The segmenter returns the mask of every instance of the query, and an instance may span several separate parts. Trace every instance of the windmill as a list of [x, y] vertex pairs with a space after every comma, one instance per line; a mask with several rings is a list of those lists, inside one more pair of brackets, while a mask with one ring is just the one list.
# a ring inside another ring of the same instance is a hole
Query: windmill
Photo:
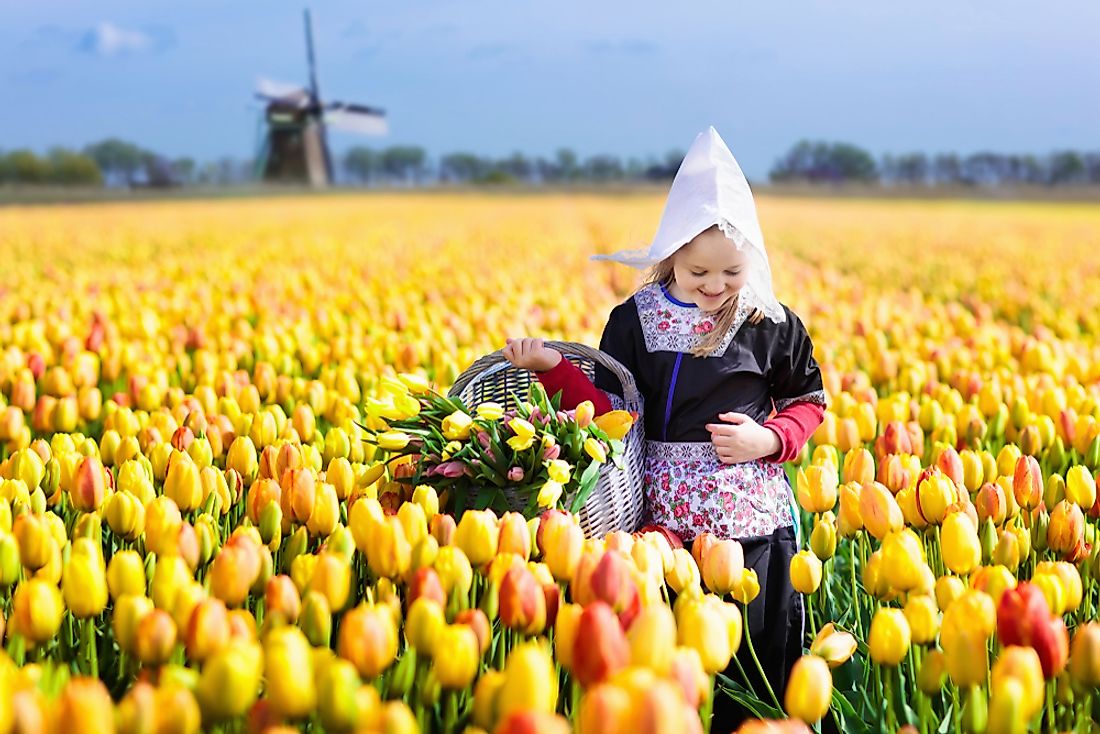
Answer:
[[318, 89], [310, 15], [307, 9], [304, 14], [309, 87], [282, 83], [259, 78], [255, 95], [266, 102], [264, 120], [266, 128], [256, 162], [256, 176], [265, 181], [306, 182], [315, 187], [325, 187], [333, 181], [333, 169], [325, 128], [330, 127], [350, 132], [371, 135], [384, 135], [388, 131], [384, 110], [362, 105], [339, 102], [322, 102]]

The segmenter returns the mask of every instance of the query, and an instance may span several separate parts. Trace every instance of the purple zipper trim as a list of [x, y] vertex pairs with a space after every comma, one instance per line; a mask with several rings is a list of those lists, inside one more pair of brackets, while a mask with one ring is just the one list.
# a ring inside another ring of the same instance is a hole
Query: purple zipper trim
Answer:
[[671, 380], [668, 391], [665, 416], [662, 431], [662, 441], [667, 441], [667, 430], [670, 419], [673, 396], [683, 355], [681, 351], [677, 356]]

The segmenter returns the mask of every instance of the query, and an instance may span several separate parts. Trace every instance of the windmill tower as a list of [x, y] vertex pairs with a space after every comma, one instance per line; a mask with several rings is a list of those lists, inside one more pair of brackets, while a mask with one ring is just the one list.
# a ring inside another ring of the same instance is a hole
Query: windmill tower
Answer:
[[256, 176], [263, 181], [302, 182], [318, 188], [328, 186], [333, 180], [333, 167], [326, 134], [327, 127], [368, 135], [384, 135], [388, 132], [384, 110], [363, 105], [338, 102], [322, 103], [317, 81], [310, 13], [306, 10], [304, 15], [309, 87], [275, 82], [261, 78], [257, 83], [256, 96], [266, 102], [264, 114], [265, 131], [256, 162]]

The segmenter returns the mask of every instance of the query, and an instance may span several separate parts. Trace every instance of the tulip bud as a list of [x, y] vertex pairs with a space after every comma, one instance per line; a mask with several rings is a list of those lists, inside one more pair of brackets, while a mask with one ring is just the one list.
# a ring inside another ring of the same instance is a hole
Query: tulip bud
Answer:
[[72, 551], [63, 573], [62, 590], [65, 603], [74, 617], [81, 619], [97, 616], [105, 607], [108, 600], [108, 590], [103, 560], [98, 546], [86, 538], [78, 538], [74, 542]]
[[803, 550], [792, 557], [790, 564], [790, 579], [792, 587], [800, 593], [808, 595], [814, 593], [820, 584], [822, 571], [821, 561], [809, 551]]
[[1023, 510], [1031, 510], [1037, 507], [1041, 503], [1043, 489], [1042, 474], [1038, 463], [1032, 455], [1022, 456], [1017, 460], [1013, 475], [1013, 492], [1017, 503]]
[[462, 624], [445, 625], [440, 631], [435, 641], [434, 660], [433, 671], [441, 686], [446, 689], [458, 690], [467, 688], [477, 674], [480, 661], [480, 648], [476, 634], [469, 626]]
[[941, 650], [932, 650], [924, 657], [917, 675], [917, 684], [919, 689], [927, 695], [935, 695], [941, 690], [946, 676], [946, 658]]
[[145, 508], [137, 498], [128, 492], [121, 491], [114, 493], [107, 504], [106, 517], [108, 525], [115, 534], [124, 539], [134, 541], [143, 534], [145, 527]]
[[796, 478], [796, 484], [798, 501], [804, 510], [810, 513], [818, 513], [832, 510], [836, 503], [839, 481], [835, 467], [812, 465], [804, 469], [800, 468]]
[[791, 670], [785, 694], [784, 705], [788, 714], [793, 717], [810, 724], [817, 723], [828, 711], [831, 703], [832, 691], [832, 677], [827, 662], [813, 655], [806, 655], [798, 659]]
[[30, 643], [35, 645], [50, 641], [56, 634], [61, 622], [64, 606], [61, 594], [55, 585], [38, 578], [31, 578], [20, 583], [16, 588], [14, 598], [11, 625], [12, 631], [21, 635]]
[[271, 631], [264, 644], [264, 666], [265, 698], [280, 717], [297, 718], [307, 716], [316, 707], [317, 695], [309, 644], [300, 631], [293, 627], [284, 627]]
[[988, 482], [979, 488], [975, 504], [977, 513], [980, 522], [984, 523], [987, 519], [992, 520], [993, 524], [998, 526], [1004, 523], [1007, 508], [1005, 497], [1002, 489], [996, 483]]
[[1043, 669], [1038, 656], [1032, 647], [1010, 646], [1004, 648], [994, 662], [990, 677], [990, 689], [993, 693], [994, 709], [998, 698], [1005, 691], [1010, 680], [1019, 684], [1020, 688], [1017, 698], [1020, 706], [1020, 721], [1028, 720], [1042, 709], [1046, 694], [1043, 678]]
[[173, 651], [177, 638], [177, 629], [172, 617], [165, 611], [161, 609], [153, 609], [143, 616], [138, 623], [133, 642], [135, 657], [143, 663], [150, 666], [158, 666], [167, 662]]
[[202, 486], [199, 475], [199, 468], [187, 454], [178, 451], [173, 454], [169, 464], [164, 486], [164, 495], [175, 502], [181, 512], [188, 512], [199, 507], [202, 501]]
[[715, 541], [705, 553], [701, 565], [703, 579], [708, 589], [720, 596], [724, 596], [732, 591], [739, 583], [744, 570], [744, 559], [742, 545], [734, 539]]
[[631, 664], [647, 667], [659, 675], [667, 675], [671, 667], [677, 636], [676, 621], [670, 609], [663, 604], [655, 604], [643, 608], [631, 626], [627, 636], [630, 652]]
[[572, 672], [582, 686], [589, 687], [601, 681], [629, 663], [629, 646], [618, 619], [611, 607], [601, 601], [594, 601], [583, 610], [577, 625], [576, 637], [572, 652]]
[[861, 485], [873, 481], [875, 477], [875, 469], [874, 460], [871, 454], [867, 449], [860, 447], [852, 450], [845, 455], [843, 469], [842, 480], [845, 484], [854, 482]]
[[[497, 714], [502, 720], [514, 711], [536, 711], [552, 713], [557, 707], [557, 677], [554, 673], [554, 664], [547, 650], [538, 643], [528, 642], [514, 649], [509, 655], [504, 668], [504, 679], [495, 695]], [[619, 626], [608, 608], [603, 616]], [[579, 665], [587, 670], [588, 665], [575, 660], [575, 668]], [[597, 641], [598, 645], [605, 645], [605, 641]], [[620, 643], [625, 650], [625, 639]]]
[[353, 663], [364, 678], [374, 678], [381, 674], [395, 659], [397, 652], [397, 630], [393, 615], [383, 606], [369, 606], [361, 605], [345, 613], [341, 621], [337, 647], [338, 654]]
[[827, 561], [835, 554], [837, 542], [837, 530], [833, 514], [829, 511], [815, 517], [814, 527], [810, 537], [810, 546], [815, 556], [823, 561]]
[[1069, 660], [1069, 674], [1072, 680], [1079, 690], [1086, 691], [1094, 689], [1100, 682], [1100, 624], [1092, 621], [1079, 626], [1073, 638]]
[[863, 486], [860, 491], [859, 504], [859, 513], [865, 528], [877, 539], [882, 540], [890, 533], [901, 529], [904, 523], [904, 518], [901, 510], [893, 496], [887, 488], [877, 482], [873, 482]]
[[945, 565], [953, 572], [960, 575], [966, 575], [981, 564], [981, 548], [976, 530], [967, 514], [962, 512], [956, 512], [947, 516], [944, 521], [941, 537], [941, 549]]
[[733, 589], [734, 598], [742, 604], [751, 604], [756, 599], [760, 592], [760, 581], [757, 577], [756, 569], [748, 568], [741, 572], [741, 582]]
[[910, 645], [911, 638], [909, 625], [902, 610], [883, 607], [878, 610], [872, 619], [868, 642], [872, 660], [880, 665], [895, 667], [903, 660]]
[[717, 605], [702, 599], [688, 601], [677, 609], [677, 626], [678, 644], [695, 649], [699, 654], [705, 670], [710, 674], [725, 669], [733, 652], [730, 647], [731, 641], [727, 621], [724, 613]]
[[113, 703], [107, 689], [101, 681], [95, 678], [77, 677], [72, 679], [65, 685], [57, 705], [56, 714], [56, 724], [59, 731], [75, 734], [90, 734], [103, 731], [102, 727], [105, 722], [113, 722], [115, 713]]

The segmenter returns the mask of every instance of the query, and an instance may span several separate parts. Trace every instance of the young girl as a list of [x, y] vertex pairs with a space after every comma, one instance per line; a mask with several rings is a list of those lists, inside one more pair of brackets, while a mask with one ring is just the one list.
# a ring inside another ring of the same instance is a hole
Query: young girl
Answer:
[[[645, 284], [612, 311], [599, 347], [630, 370], [645, 401], [644, 426], [647, 441], [644, 480], [647, 518], [690, 541], [703, 532], [741, 541], [747, 566], [756, 569], [762, 591], [749, 608], [749, 626], [754, 645], [773, 689], [781, 700], [788, 671], [802, 651], [802, 600], [789, 583], [789, 561], [798, 549], [790, 488], [782, 464], [794, 458], [822, 419], [825, 396], [811, 341], [800, 319], [773, 296], [769, 264], [751, 193], [742, 171], [713, 126], [697, 137], [674, 178], [655, 239], [649, 249], [595, 257], [651, 269]], [[594, 385], [581, 371], [538, 339], [510, 339], [503, 353], [514, 365], [535, 371], [551, 396], [561, 390], [563, 408], [591, 399], [598, 414], [614, 408], [622, 389], [608, 370], [597, 367]], [[717, 696], [712, 731], [727, 732], [735, 722], [730, 698]], [[747, 657], [747, 671], [756, 668]]]

